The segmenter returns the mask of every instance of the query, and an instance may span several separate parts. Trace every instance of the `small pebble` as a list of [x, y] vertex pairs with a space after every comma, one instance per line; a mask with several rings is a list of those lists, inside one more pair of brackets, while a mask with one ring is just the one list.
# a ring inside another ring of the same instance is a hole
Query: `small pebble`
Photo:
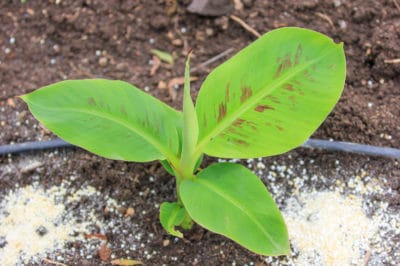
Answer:
[[135, 212], [134, 208], [130, 207], [128, 208], [127, 209], [125, 215], [125, 217], [132, 217], [135, 213]]
[[339, 0], [334, 0], [333, 3], [336, 8], [340, 6], [341, 5], [341, 1]]
[[10, 45], [11, 44], [14, 44], [15, 42], [15, 38], [13, 37], [12, 36], [9, 40]]
[[205, 32], [208, 37], [210, 37], [214, 35], [214, 30], [211, 28], [206, 28]]
[[60, 52], [60, 46], [56, 44], [54, 46], [53, 44], [53, 49], [56, 53]]
[[4, 248], [7, 244], [8, 243], [5, 237], [4, 236], [0, 236], [0, 248]]
[[347, 22], [343, 20], [338, 20], [338, 23], [341, 29], [346, 29], [347, 27]]
[[47, 234], [48, 232], [47, 228], [43, 226], [39, 226], [36, 230], [36, 233], [41, 236], [43, 236]]
[[101, 67], [105, 67], [108, 63], [108, 59], [105, 57], [101, 57], [98, 62]]
[[163, 239], [163, 246], [165, 247], [169, 245], [170, 244], [170, 240], [169, 239], [165, 239], [164, 241]]

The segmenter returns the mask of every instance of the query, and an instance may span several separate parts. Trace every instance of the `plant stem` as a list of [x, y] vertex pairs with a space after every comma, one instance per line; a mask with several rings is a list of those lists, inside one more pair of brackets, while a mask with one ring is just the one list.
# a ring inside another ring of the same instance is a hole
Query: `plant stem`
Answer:
[[193, 173], [195, 165], [199, 157], [199, 153], [195, 151], [199, 133], [197, 116], [190, 93], [190, 59], [191, 51], [188, 55], [186, 62], [185, 71], [184, 98], [183, 96], [183, 137], [181, 158], [178, 171], [179, 171], [181, 175], [180, 178], [184, 179], [187, 178], [195, 178]]

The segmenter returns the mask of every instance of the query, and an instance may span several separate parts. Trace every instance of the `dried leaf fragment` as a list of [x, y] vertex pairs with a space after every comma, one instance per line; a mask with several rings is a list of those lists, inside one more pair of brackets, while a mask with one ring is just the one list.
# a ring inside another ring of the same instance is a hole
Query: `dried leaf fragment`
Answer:
[[117, 260], [112, 260], [111, 263], [113, 265], [127, 266], [138, 265], [142, 265], [143, 263], [141, 261], [128, 259], [115, 259]]
[[152, 58], [153, 64], [150, 70], [150, 75], [153, 76], [154, 76], [161, 65], [161, 61], [158, 56], [153, 55], [153, 60]]
[[[175, 100], [177, 95], [174, 87], [177, 85], [183, 85], [184, 83], [184, 77], [178, 77], [171, 79], [168, 83], [168, 91], [172, 99]], [[190, 77], [190, 81], [194, 81], [198, 79], [197, 77]]]
[[92, 234], [86, 234], [84, 235], [86, 239], [93, 238], [97, 238], [102, 240], [107, 241], [107, 236], [99, 233], [96, 233]]
[[135, 212], [134, 208], [130, 207], [128, 208], [127, 209], [125, 215], [125, 217], [132, 217], [135, 213]]
[[106, 243], [104, 243], [100, 248], [98, 252], [100, 259], [104, 262], [108, 261], [110, 259], [111, 255], [111, 250], [108, 248]]

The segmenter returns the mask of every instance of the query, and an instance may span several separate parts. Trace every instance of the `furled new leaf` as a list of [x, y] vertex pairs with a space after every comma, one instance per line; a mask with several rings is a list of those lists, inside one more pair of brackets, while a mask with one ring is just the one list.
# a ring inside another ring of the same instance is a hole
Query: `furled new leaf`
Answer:
[[301, 144], [316, 130], [332, 109], [340, 96], [344, 85], [345, 75], [345, 58], [342, 44], [335, 44], [333, 40], [322, 34], [311, 30], [296, 28], [281, 28], [270, 32], [261, 37], [232, 58], [215, 69], [206, 79], [201, 88], [197, 99], [196, 108], [200, 127], [198, 147], [209, 155], [221, 157], [236, 158], [242, 158], [261, 157], [283, 153]]
[[259, 254], [266, 255], [279, 255], [288, 254], [290, 250], [287, 230], [282, 217], [274, 201], [259, 178], [242, 165], [229, 163], [219, 163], [211, 166], [198, 173], [197, 178], [190, 180], [189, 179], [183, 180], [179, 188], [181, 199], [187, 211], [194, 221], [206, 228], [212, 231], [228, 237], [252, 251]]
[[177, 226], [181, 224], [185, 219], [185, 214], [186, 212], [184, 208], [177, 203], [175, 201], [174, 203], [168, 202], [163, 202], [160, 207], [160, 214], [159, 216], [161, 224], [166, 231], [170, 234], [181, 238], [183, 237], [183, 234], [179, 231], [175, 229], [175, 226]]
[[180, 151], [181, 114], [160, 101], [125, 82], [100, 79], [74, 80], [64, 81], [47, 86], [21, 97], [27, 103], [32, 113], [43, 125], [68, 142], [81, 147], [106, 158], [142, 162], [168, 158], [169, 160], [176, 161]]

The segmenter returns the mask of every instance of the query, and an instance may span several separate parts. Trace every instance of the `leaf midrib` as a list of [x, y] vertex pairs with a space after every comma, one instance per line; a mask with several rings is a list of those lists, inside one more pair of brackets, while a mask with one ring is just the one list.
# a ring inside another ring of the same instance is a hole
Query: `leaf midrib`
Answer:
[[243, 213], [247, 215], [250, 219], [262, 232], [268, 239], [273, 246], [278, 250], [280, 248], [275, 242], [271, 236], [264, 228], [262, 225], [252, 213], [248, 211], [248, 209], [239, 202], [219, 188], [206, 180], [205, 179], [197, 178], [196, 180], [191, 182], [198, 182], [202, 184], [223, 198], [227, 201], [230, 202], [238, 209]]
[[285, 74], [273, 82], [268, 87], [268, 83], [260, 87], [265, 89], [260, 89], [258, 93], [256, 94], [243, 104], [242, 103], [242, 108], [239, 108], [228, 116], [223, 119], [221, 123], [217, 123], [213, 130], [212, 130], [199, 141], [197, 147], [196, 151], [202, 150], [204, 145], [208, 143], [210, 139], [214, 138], [227, 128], [243, 114], [255, 105], [259, 100], [264, 98], [282, 85], [286, 83], [302, 71], [306, 70], [310, 66], [318, 62], [336, 50], [336, 46], [333, 48], [327, 49], [328, 51], [320, 56], [306, 63], [301, 66], [297, 66], [294, 71]]
[[158, 139], [153, 137], [149, 134], [144, 133], [144, 131], [140, 130], [137, 124], [131, 125], [132, 124], [122, 119], [119, 119], [116, 117], [103, 112], [94, 111], [94, 110], [90, 111], [79, 108], [54, 108], [37, 104], [32, 102], [30, 102], [31, 105], [39, 108], [47, 110], [72, 112], [81, 113], [97, 116], [103, 119], [111, 121], [124, 127], [138, 135], [142, 137], [150, 144], [154, 147], [165, 156], [168, 160], [173, 161], [178, 161], [177, 157], [170, 152], [168, 148], [164, 147], [161, 143], [157, 141]]

